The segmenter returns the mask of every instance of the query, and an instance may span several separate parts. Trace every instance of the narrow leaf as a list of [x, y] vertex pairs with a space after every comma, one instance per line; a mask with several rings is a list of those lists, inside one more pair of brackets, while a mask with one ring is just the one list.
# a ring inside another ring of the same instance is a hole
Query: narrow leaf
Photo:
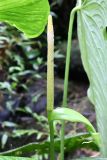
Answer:
[[68, 108], [57, 108], [51, 112], [49, 119], [50, 121], [59, 120], [65, 120], [73, 122], [81, 122], [85, 124], [89, 132], [96, 133], [96, 132], [94, 128], [87, 118], [86, 118], [78, 112]]
[[8, 135], [5, 133], [4, 133], [1, 139], [2, 149], [4, 148], [6, 144], [8, 139]]

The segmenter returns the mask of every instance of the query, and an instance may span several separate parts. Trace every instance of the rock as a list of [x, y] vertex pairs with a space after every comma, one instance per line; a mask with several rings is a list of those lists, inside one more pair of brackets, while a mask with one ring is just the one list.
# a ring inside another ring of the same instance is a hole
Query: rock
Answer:
[[[55, 26], [54, 24], [55, 31], [55, 35], [58, 36], [59, 36], [63, 39], [67, 39], [68, 30], [69, 22], [70, 14], [71, 10], [75, 7], [76, 3], [76, 1], [74, 0], [69, 1], [71, 0], [61, 0], [61, 4], [60, 2], [59, 4], [57, 0], [56, 6], [55, 4], [52, 8], [52, 10], [56, 15], [54, 18], [54, 22]], [[74, 30], [73, 34], [74, 32], [73, 36], [75, 36], [76, 32], [76, 25], [77, 27], [76, 22], [75, 20], [74, 26]], [[50, 0], [51, 3], [55, 1], [56, 0], [52, 1], [54, 0]]]

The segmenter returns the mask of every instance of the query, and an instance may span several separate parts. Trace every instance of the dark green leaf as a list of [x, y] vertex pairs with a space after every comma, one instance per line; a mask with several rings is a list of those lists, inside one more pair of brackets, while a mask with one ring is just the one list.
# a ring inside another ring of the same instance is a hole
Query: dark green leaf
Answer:
[[[99, 148], [93, 143], [93, 141], [90, 135], [91, 134], [86, 133], [80, 133], [82, 134], [73, 135], [75, 136], [65, 137], [65, 152], [72, 151], [70, 150], [74, 151], [79, 148], [85, 148], [83, 147], [92, 148], [96, 150]], [[42, 143], [31, 143], [23, 146], [6, 152], [0, 153], [0, 155], [11, 156], [24, 156], [26, 153], [29, 154], [35, 151], [37, 151], [42, 154], [47, 153], [49, 153], [49, 149], [50, 143], [49, 141], [46, 141]], [[59, 152], [60, 150], [60, 139], [56, 139], [55, 142], [55, 148], [56, 152]]]

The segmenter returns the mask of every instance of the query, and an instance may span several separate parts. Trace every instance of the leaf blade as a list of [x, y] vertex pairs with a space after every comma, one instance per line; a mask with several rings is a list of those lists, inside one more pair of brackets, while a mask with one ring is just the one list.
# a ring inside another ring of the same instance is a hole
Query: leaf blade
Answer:
[[49, 121], [60, 120], [65, 120], [73, 122], [81, 122], [85, 124], [86, 125], [89, 132], [96, 133], [95, 129], [94, 128], [87, 118], [86, 118], [78, 112], [74, 110], [67, 108], [63, 108], [65, 107], [61, 108], [57, 108], [52, 111], [49, 116]]
[[21, 0], [23, 1], [17, 0], [18, 1], [10, 0], [3, 0], [5, 1], [0, 1], [0, 21], [6, 22], [14, 26], [19, 29], [27, 35], [27, 37], [31, 38], [39, 36], [43, 31], [46, 25], [48, 16], [50, 10], [48, 0], [39, 0], [41, 1], [35, 0]]
[[83, 4], [82, 8], [78, 12], [78, 34], [80, 47], [82, 59], [84, 67], [89, 79], [90, 83], [90, 87], [88, 91], [88, 96], [91, 101], [94, 105], [95, 106], [97, 119], [98, 129], [100, 133], [101, 137], [101, 149], [102, 153], [106, 158], [107, 156], [107, 141], [106, 143], [105, 139], [107, 136], [107, 124], [106, 126], [107, 120], [107, 115], [106, 117], [107, 110], [107, 106], [106, 108], [107, 102], [107, 79], [105, 75], [107, 74], [107, 64], [106, 66], [107, 61], [107, 57], [106, 53], [107, 43], [104, 33], [104, 31], [107, 25], [107, 1], [105, 0], [98, 0], [100, 1], [94, 0], [86, 0]]

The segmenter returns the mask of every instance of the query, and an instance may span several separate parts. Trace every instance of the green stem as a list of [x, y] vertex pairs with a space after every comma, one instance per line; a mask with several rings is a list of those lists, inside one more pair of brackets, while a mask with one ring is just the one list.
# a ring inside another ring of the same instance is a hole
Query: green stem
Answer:
[[[68, 39], [67, 50], [66, 65], [65, 72], [64, 87], [63, 102], [62, 107], [67, 107], [67, 103], [68, 89], [68, 82], [69, 76], [70, 60], [71, 56], [72, 40], [73, 25], [75, 13], [81, 8], [81, 6], [77, 6], [71, 11], [70, 18], [69, 28], [68, 35]], [[65, 125], [64, 121], [62, 121], [61, 134], [61, 146], [60, 151], [61, 149], [60, 159], [63, 160], [64, 160], [64, 131]], [[79, 4], [81, 4], [80, 2]]]
[[81, 8], [82, 3], [82, 0], [77, 0], [78, 7], [79, 5]]
[[[50, 122], [49, 122], [50, 136], [50, 160], [54, 160], [55, 159], [54, 152], [54, 130], [53, 121], [52, 121]], [[48, 111], [48, 117], [51, 112], [49, 113]]]

